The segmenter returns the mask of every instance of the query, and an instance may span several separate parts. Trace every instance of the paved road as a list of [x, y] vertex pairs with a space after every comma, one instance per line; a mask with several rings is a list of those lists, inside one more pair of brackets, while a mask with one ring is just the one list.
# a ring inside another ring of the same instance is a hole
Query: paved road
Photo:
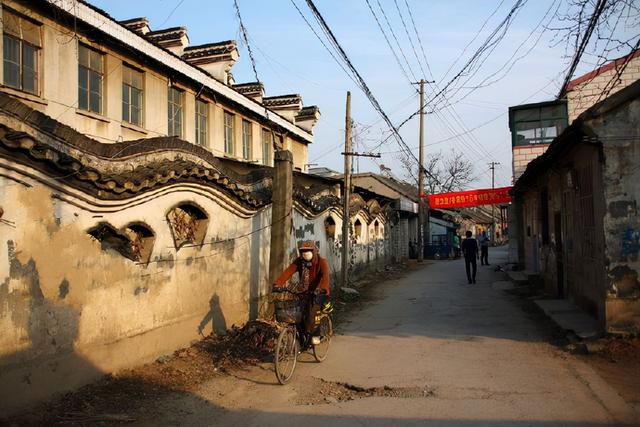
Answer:
[[[292, 384], [285, 386], [274, 385], [274, 376], [267, 366], [236, 372], [234, 376], [205, 383], [192, 395], [180, 395], [162, 402], [160, 418], [169, 423], [196, 425], [328, 425], [541, 426], [582, 426], [615, 425], [617, 421], [633, 424], [637, 416], [611, 388], [588, 366], [548, 344], [548, 337], [535, 317], [523, 310], [517, 299], [497, 289], [493, 283], [503, 279], [492, 267], [480, 268], [477, 285], [466, 285], [461, 261], [436, 261], [398, 281], [380, 285], [380, 298], [354, 316], [334, 340], [329, 358], [323, 364], [301, 363]], [[377, 396], [337, 402], [308, 396], [331, 387], [338, 387], [340, 382], [365, 387], [388, 388]], [[494, 249], [491, 255], [495, 261], [504, 261], [506, 250]]]

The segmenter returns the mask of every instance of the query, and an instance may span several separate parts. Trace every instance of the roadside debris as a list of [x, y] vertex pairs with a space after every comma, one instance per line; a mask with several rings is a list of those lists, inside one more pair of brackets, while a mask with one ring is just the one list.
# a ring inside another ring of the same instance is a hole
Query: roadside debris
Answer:
[[224, 335], [211, 335], [196, 345], [203, 347], [202, 348], [212, 355], [214, 365], [218, 367], [227, 368], [231, 365], [254, 364], [268, 360], [271, 356], [274, 350], [279, 331], [278, 324], [274, 321], [263, 319], [250, 321], [241, 327], [234, 326]]
[[426, 398], [434, 396], [434, 390], [428, 386], [418, 387], [394, 387], [386, 385], [379, 387], [364, 387], [348, 383], [334, 382], [328, 381], [318, 378], [314, 378], [314, 383], [304, 393], [300, 395], [297, 404], [304, 405], [335, 404], [342, 402], [371, 397], [412, 398]]

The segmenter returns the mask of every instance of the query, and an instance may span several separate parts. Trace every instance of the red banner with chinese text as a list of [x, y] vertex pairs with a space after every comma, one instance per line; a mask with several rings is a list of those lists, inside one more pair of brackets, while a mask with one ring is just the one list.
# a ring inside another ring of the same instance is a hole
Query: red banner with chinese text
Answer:
[[471, 190], [459, 192], [441, 193], [428, 196], [430, 208], [459, 208], [483, 205], [500, 204], [505, 204], [511, 202], [511, 196], [508, 194], [512, 187], [501, 187], [503, 188]]

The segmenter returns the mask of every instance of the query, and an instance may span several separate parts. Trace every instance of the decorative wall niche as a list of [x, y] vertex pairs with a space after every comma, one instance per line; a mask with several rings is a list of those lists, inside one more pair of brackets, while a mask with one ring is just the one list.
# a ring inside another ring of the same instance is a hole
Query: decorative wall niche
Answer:
[[360, 220], [361, 219], [356, 219], [355, 223], [354, 224], [354, 232], [355, 236], [358, 240], [362, 239], [362, 224]]
[[155, 240], [155, 236], [153, 232], [146, 224], [140, 223], [130, 223], [124, 230], [124, 234], [130, 239], [130, 250], [132, 254], [136, 259], [138, 261], [146, 263], [150, 260]]
[[205, 237], [209, 220], [207, 215], [204, 210], [192, 203], [182, 203], [170, 210], [167, 214], [167, 218], [173, 237], [176, 251], [185, 245], [201, 245]]
[[335, 239], [336, 231], [336, 223], [332, 216], [328, 216], [325, 220], [324, 225], [325, 223], [326, 236], [331, 239]]
[[133, 223], [124, 228], [122, 231], [117, 229], [108, 223], [103, 222], [88, 230], [88, 234], [101, 243], [102, 250], [112, 250], [133, 261], [145, 263], [149, 261], [153, 248], [155, 237], [151, 229], [147, 226], [141, 223]]

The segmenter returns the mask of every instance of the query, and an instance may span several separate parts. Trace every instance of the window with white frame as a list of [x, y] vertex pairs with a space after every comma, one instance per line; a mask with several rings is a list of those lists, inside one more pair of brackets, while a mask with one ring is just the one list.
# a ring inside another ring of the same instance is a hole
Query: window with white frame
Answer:
[[100, 114], [102, 114], [103, 107], [102, 97], [103, 99], [103, 85], [104, 75], [103, 54], [84, 45], [78, 43], [78, 108]]
[[195, 130], [196, 144], [201, 145], [207, 145], [207, 133], [208, 111], [208, 103], [200, 99], [196, 99], [195, 124]]
[[235, 115], [226, 111], [224, 113], [224, 150], [226, 154], [230, 155], [234, 155], [234, 129]]
[[168, 89], [168, 136], [176, 136], [182, 139], [183, 105], [183, 100], [182, 91], [174, 87], [170, 86]]
[[5, 9], [2, 14], [3, 18], [3, 61], [4, 85], [37, 95], [39, 91], [39, 58], [41, 46], [41, 29], [40, 25], [10, 12]]
[[122, 97], [122, 120], [138, 126], [143, 126], [143, 101], [144, 87], [143, 83], [144, 79], [143, 73], [131, 67], [124, 65], [123, 70]]
[[270, 166], [272, 163], [273, 141], [273, 136], [271, 131], [267, 129], [262, 129], [262, 163], [267, 166]]
[[246, 120], [242, 120], [242, 144], [243, 158], [246, 160], [252, 160], [252, 123]]

